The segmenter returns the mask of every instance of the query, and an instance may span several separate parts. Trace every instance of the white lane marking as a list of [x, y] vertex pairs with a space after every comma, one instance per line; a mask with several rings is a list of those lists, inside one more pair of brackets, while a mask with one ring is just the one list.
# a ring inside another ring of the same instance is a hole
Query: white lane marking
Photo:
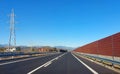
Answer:
[[74, 55], [72, 54], [74, 57], [86, 67], [94, 74], [100, 74], [94, 70], [82, 61]]
[[[14, 61], [3, 63], [0, 64], [0, 66], [10, 64], [20, 62], [30, 60], [39, 58], [43, 58], [41, 57], [34, 57], [36, 58], [31, 58], [20, 60]], [[45, 57], [45, 56], [44, 55], [44, 57]]]
[[49, 56], [48, 55], [44, 56], [38, 57], [31, 58], [33, 57], [21, 60], [18, 60], [9, 62], [1, 63], [0, 66], [10, 64], [20, 62], [24, 61], [31, 60], [44, 57]]
[[46, 67], [50, 65], [51, 63], [52, 65], [52, 61], [51, 61], [47, 63], [43, 66]]
[[46, 67], [46, 64], [48, 66], [49, 65], [55, 60], [58, 58], [59, 58], [66, 54], [66, 53], [63, 54], [47, 62], [40, 66], [29, 72], [26, 74], [31, 74], [43, 67]]
[[59, 58], [58, 56], [55, 60], [59, 59]]

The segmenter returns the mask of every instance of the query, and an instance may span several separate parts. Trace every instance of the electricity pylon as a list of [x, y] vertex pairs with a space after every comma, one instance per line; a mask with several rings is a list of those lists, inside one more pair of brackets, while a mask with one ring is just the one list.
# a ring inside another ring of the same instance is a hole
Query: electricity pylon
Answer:
[[15, 18], [14, 9], [12, 9], [10, 16], [10, 31], [9, 42], [8, 51], [15, 51], [16, 49], [16, 40], [15, 27]]

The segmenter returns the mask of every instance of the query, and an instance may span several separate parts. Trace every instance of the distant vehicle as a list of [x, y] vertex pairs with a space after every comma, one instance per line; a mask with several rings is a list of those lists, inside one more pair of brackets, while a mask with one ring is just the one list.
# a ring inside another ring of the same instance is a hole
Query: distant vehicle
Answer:
[[60, 48], [60, 52], [69, 52], [67, 50], [61, 49]]

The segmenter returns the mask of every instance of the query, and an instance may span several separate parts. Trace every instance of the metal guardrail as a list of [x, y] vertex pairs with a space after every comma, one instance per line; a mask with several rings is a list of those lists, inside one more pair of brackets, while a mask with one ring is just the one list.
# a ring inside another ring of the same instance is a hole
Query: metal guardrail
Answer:
[[45, 53], [35, 52], [30, 53], [18, 52], [0, 52], [0, 57], [4, 57], [15, 56], [28, 55], [41, 54], [46, 54], [46, 51]]
[[120, 64], [120, 62], [112, 60], [99, 57], [95, 56], [87, 55], [84, 56], [94, 58], [97, 60], [97, 59], [103, 61], [108, 61], [114, 64], [114, 63], [119, 64]]
[[106, 58], [96, 57], [98, 56], [93, 56], [85, 54], [80, 54], [79, 52], [79, 55], [83, 56], [90, 59], [104, 64], [115, 67], [116, 68], [120, 69], [120, 62], [112, 60]]

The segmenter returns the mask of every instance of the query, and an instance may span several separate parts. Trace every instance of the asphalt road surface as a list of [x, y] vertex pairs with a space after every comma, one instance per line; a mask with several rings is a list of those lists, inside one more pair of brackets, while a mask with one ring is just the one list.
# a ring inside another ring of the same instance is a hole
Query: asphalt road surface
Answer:
[[4, 63], [5, 62], [0, 63], [0, 74], [119, 74], [115, 72], [106, 68], [89, 61], [80, 57], [77, 57], [69, 52], [67, 53], [63, 53], [57, 54], [41, 57], [35, 57], [27, 59], [23, 59], [14, 61], [10, 61], [9, 63], [9, 61]]

